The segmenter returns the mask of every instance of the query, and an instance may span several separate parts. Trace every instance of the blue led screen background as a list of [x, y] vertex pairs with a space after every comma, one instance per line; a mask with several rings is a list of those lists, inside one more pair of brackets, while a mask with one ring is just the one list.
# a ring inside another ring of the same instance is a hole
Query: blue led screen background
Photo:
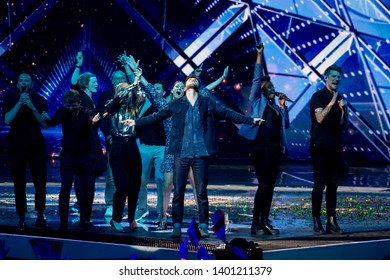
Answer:
[[[308, 160], [310, 129], [309, 103], [311, 95], [319, 88], [323, 87], [323, 71], [332, 63], [342, 67], [344, 72], [339, 91], [348, 102], [350, 123], [343, 134], [344, 156], [349, 162], [390, 162], [389, 134], [390, 96], [390, 1], [358, 0], [315, 0], [268, 0], [239, 1], [221, 0], [199, 0], [79, 1], [18, 1], [0, 0], [0, 106], [5, 92], [15, 90], [15, 84], [18, 74], [25, 71], [33, 75], [34, 89], [48, 100], [51, 115], [62, 103], [62, 95], [70, 86], [70, 80], [75, 64], [75, 54], [81, 49], [84, 53], [84, 64], [81, 72], [89, 71], [97, 74], [100, 92], [112, 85], [110, 79], [113, 72], [121, 68], [116, 59], [124, 51], [138, 59], [148, 80], [165, 79], [170, 86], [175, 80], [182, 79], [203, 63], [202, 84], [207, 85], [221, 76], [226, 65], [230, 68], [228, 78], [214, 90], [215, 98], [236, 111], [249, 114], [248, 97], [252, 79], [256, 43], [262, 40], [265, 45], [265, 72], [270, 75], [277, 91], [286, 93], [294, 102], [288, 103], [291, 122], [290, 128], [287, 132], [288, 156], [290, 160]], [[219, 157], [228, 158], [248, 158], [248, 144], [237, 134], [237, 127], [233, 124], [220, 121], [218, 125], [218, 139], [221, 150]], [[48, 145], [48, 154], [58, 155], [61, 145], [61, 127], [55, 127], [44, 132]], [[5, 153], [4, 143], [9, 127], [5, 126], [1, 115], [0, 128], [1, 154]]]

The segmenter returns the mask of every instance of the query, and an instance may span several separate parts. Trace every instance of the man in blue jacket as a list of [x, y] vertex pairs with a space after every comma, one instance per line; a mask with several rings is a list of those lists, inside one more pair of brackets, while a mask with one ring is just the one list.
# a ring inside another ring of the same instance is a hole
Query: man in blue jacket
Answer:
[[[262, 60], [264, 47], [261, 42], [256, 48], [257, 54], [256, 62], [254, 68], [254, 76], [249, 99], [251, 103], [251, 116], [259, 116], [265, 120], [260, 126], [255, 127], [243, 125], [238, 133], [250, 141], [251, 153], [258, 181], [258, 188], [254, 200], [253, 216], [251, 230], [251, 235], [274, 235], [279, 234], [279, 230], [274, 228], [271, 224], [269, 218], [270, 210], [272, 203], [274, 189], [276, 180], [279, 173], [282, 152], [285, 147], [284, 142], [284, 130], [289, 127], [289, 117], [287, 108], [285, 95], [277, 93], [269, 76], [262, 76]], [[278, 105], [275, 103], [275, 95], [279, 95], [278, 101]]]
[[181, 98], [175, 100], [169, 103], [166, 107], [151, 115], [137, 120], [129, 120], [126, 124], [131, 125], [141, 126], [168, 118], [172, 116], [172, 126], [169, 149], [169, 153], [175, 156], [174, 165], [174, 195], [172, 203], [173, 211], [172, 217], [174, 228], [171, 236], [176, 238], [181, 236], [181, 230], [184, 208], [184, 197], [189, 171], [191, 167], [193, 171], [197, 196], [199, 216], [200, 230], [202, 237], [209, 237], [208, 227], [209, 213], [209, 206], [207, 193], [208, 177], [208, 160], [209, 156], [217, 152], [214, 143], [217, 140], [209, 133], [211, 122], [207, 122], [208, 116], [214, 114], [223, 119], [229, 120], [238, 123], [243, 123], [253, 125], [258, 125], [262, 120], [258, 118], [247, 117], [226, 108], [208, 97], [199, 96], [200, 82], [199, 76], [189, 75], [185, 81], [185, 95]]

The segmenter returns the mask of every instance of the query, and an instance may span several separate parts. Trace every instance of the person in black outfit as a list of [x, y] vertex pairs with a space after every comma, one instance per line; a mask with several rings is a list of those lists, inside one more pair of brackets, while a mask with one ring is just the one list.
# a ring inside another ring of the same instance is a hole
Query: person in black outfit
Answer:
[[269, 218], [275, 184], [279, 172], [281, 160], [282, 150], [285, 148], [283, 139], [284, 132], [289, 126], [289, 117], [287, 108], [285, 104], [286, 99], [279, 97], [278, 101], [279, 107], [275, 103], [275, 90], [269, 76], [262, 76], [262, 63], [263, 45], [259, 44], [256, 48], [257, 52], [256, 62], [254, 70], [254, 78], [249, 99], [251, 102], [251, 115], [259, 116], [265, 120], [259, 127], [250, 127], [243, 125], [240, 130], [239, 134], [250, 140], [252, 152], [251, 153], [259, 186], [255, 196], [254, 203], [253, 216], [251, 228], [251, 234], [255, 235], [258, 233], [262, 235], [279, 234], [279, 230], [274, 228], [271, 224]]
[[63, 136], [60, 160], [61, 189], [59, 195], [60, 231], [67, 231], [68, 227], [68, 218], [70, 194], [73, 182], [75, 180], [75, 187], [76, 191], [79, 195], [80, 215], [80, 227], [88, 227], [90, 221], [95, 188], [95, 180], [96, 158], [95, 151], [90, 148], [94, 147], [90, 143], [89, 126], [96, 125], [100, 118], [99, 114], [94, 115], [94, 111], [81, 107], [81, 98], [79, 92], [71, 90], [64, 93], [64, 107], [60, 107], [55, 113], [54, 117], [45, 119], [51, 127], [62, 123], [62, 132]]
[[200, 83], [199, 77], [190, 74], [185, 81], [185, 90], [186, 94], [180, 98], [168, 103], [166, 107], [151, 115], [135, 120], [134, 119], [123, 122], [131, 126], [141, 126], [166, 119], [172, 116], [172, 128], [170, 137], [169, 153], [175, 156], [174, 163], [174, 195], [172, 203], [173, 209], [172, 219], [174, 224], [174, 228], [171, 236], [176, 238], [181, 236], [181, 230], [184, 211], [184, 196], [190, 168], [193, 170], [197, 197], [201, 237], [209, 237], [208, 227], [209, 217], [209, 208], [207, 191], [208, 179], [208, 160], [209, 156], [216, 152], [213, 148], [213, 142], [217, 140], [208, 133], [210, 122], [208, 122], [208, 115], [213, 114], [219, 117], [238, 123], [242, 123], [258, 125], [262, 119], [247, 117], [226, 108], [210, 98], [199, 95]]
[[40, 228], [47, 228], [44, 212], [46, 203], [46, 182], [47, 178], [46, 165], [45, 141], [40, 128], [47, 128], [47, 124], [42, 117], [41, 114], [48, 109], [46, 99], [40, 95], [32, 91], [32, 80], [29, 74], [24, 73], [19, 76], [17, 86], [19, 93], [12, 93], [5, 96], [3, 110], [4, 120], [5, 124], [10, 126], [10, 131], [8, 136], [7, 149], [10, 162], [11, 176], [14, 183], [14, 191], [15, 195], [16, 211], [19, 216], [18, 230], [25, 230], [25, 213], [27, 212], [26, 191], [26, 172], [27, 164], [29, 164], [35, 189], [35, 209], [38, 215], [36, 222], [36, 226]]
[[348, 125], [347, 102], [340, 95], [337, 90], [341, 79], [342, 69], [336, 65], [332, 65], [326, 69], [324, 74], [325, 82], [325, 87], [314, 93], [310, 101], [311, 130], [310, 147], [310, 153], [313, 166], [314, 182], [312, 193], [312, 205], [313, 227], [314, 233], [323, 233], [324, 231], [320, 217], [322, 204], [323, 192], [326, 186], [326, 209], [327, 217], [326, 232], [331, 233], [340, 234], [344, 232], [339, 226], [336, 219], [337, 190], [338, 186], [340, 169], [340, 163], [342, 160], [342, 150], [341, 135], [342, 129]]
[[[156, 209], [157, 215], [156, 223], [159, 223], [162, 218], [161, 208], [162, 208], [164, 193], [164, 175], [160, 170], [160, 168], [164, 158], [165, 142], [166, 137], [163, 122], [159, 122], [140, 128], [136, 129], [138, 147], [141, 155], [142, 165], [142, 171], [141, 184], [135, 216], [136, 221], [141, 221], [149, 215], [147, 200], [148, 189], [147, 187], [152, 170], [154, 169], [154, 179], [157, 189], [157, 205]], [[129, 57], [126, 52], [119, 57], [119, 58], [126, 71], [127, 76], [134, 76], [133, 71], [137, 72], [138, 64], [131, 55]], [[152, 100], [146, 95], [143, 104], [140, 105], [139, 117], [147, 116], [157, 111], [156, 107]], [[166, 83], [160, 80], [155, 82], [153, 91], [159, 94], [159, 98], [163, 98], [166, 92]], [[144, 92], [151, 90], [148, 83], [144, 77], [141, 77], [141, 82], [144, 87]]]
[[[105, 196], [105, 200], [106, 208], [105, 217], [112, 217], [112, 213], [113, 209], [112, 207], [113, 203], [113, 198], [115, 191], [115, 185], [110, 164], [109, 163], [109, 155], [111, 147], [112, 142], [112, 138], [109, 120], [106, 118], [100, 122], [100, 128], [105, 138], [106, 148], [106, 155], [108, 160], [107, 165], [106, 177]], [[119, 70], [113, 73], [112, 78], [112, 87], [102, 92], [99, 97], [97, 106], [100, 114], [103, 115], [106, 109], [105, 106], [106, 102], [114, 98], [115, 92], [115, 88], [119, 83], [123, 83], [127, 81], [125, 73]]]
[[142, 102], [140, 98], [141, 94], [137, 94], [135, 87], [139, 80], [139, 76], [132, 85], [125, 83], [121, 83], [116, 86], [114, 98], [106, 104], [106, 112], [104, 118], [109, 118], [112, 138], [112, 142], [110, 154], [110, 163], [112, 170], [116, 189], [113, 199], [113, 214], [110, 223], [112, 229], [118, 232], [124, 232], [121, 222], [126, 200], [127, 198], [128, 206], [128, 218], [130, 230], [137, 230], [137, 224], [135, 220], [135, 213], [141, 181], [141, 174], [142, 168], [141, 157], [136, 140], [136, 131], [122, 122], [125, 120], [137, 118], [139, 111], [139, 104]]
[[[71, 79], [71, 89], [75, 90], [79, 92], [81, 96], [81, 106], [86, 109], [93, 110], [95, 114], [98, 112], [93, 95], [97, 93], [98, 81], [96, 75], [90, 72], [85, 72], [81, 75], [80, 72], [83, 62], [83, 54], [81, 51], [76, 54], [76, 60], [77, 62], [73, 73]], [[107, 169], [107, 159], [103, 156], [102, 148], [98, 133], [98, 127], [94, 126], [90, 126], [89, 129], [91, 140], [91, 144], [94, 148], [96, 152], [96, 177], [101, 176], [103, 172]], [[72, 211], [78, 213], [80, 207], [78, 202], [79, 198], [79, 195], [76, 190], [80, 188], [75, 188], [76, 192], [76, 197], [77, 201], [75, 203], [72, 207]]]

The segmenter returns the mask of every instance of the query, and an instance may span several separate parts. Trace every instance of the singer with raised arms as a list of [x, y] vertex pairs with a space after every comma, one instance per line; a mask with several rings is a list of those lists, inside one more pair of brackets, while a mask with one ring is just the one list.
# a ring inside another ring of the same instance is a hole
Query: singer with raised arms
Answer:
[[311, 130], [310, 147], [310, 153], [313, 166], [314, 182], [312, 193], [312, 205], [313, 227], [314, 233], [323, 233], [325, 232], [320, 219], [323, 194], [326, 186], [326, 211], [327, 217], [326, 232], [334, 234], [340, 234], [344, 232], [337, 223], [336, 216], [337, 190], [339, 182], [340, 163], [342, 159], [342, 150], [341, 135], [342, 129], [348, 125], [347, 102], [341, 96], [338, 91], [339, 84], [341, 79], [342, 69], [336, 65], [332, 65], [326, 69], [324, 74], [325, 84], [324, 88], [314, 93], [310, 101]]
[[[256, 127], [244, 125], [240, 128], [239, 134], [248, 139], [251, 147], [251, 154], [258, 182], [258, 188], [255, 195], [254, 202], [253, 216], [251, 228], [251, 235], [278, 235], [280, 231], [272, 226], [270, 220], [270, 212], [275, 184], [279, 171], [281, 162], [282, 154], [285, 149], [284, 132], [289, 126], [289, 116], [287, 107], [285, 104], [288, 98], [283, 94], [277, 93], [269, 76], [263, 76], [262, 65], [264, 45], [260, 42], [256, 47], [257, 54], [256, 61], [254, 68], [254, 76], [249, 99], [251, 103], [251, 116], [258, 116], [265, 120], [260, 126]], [[275, 101], [275, 95], [279, 95], [278, 101], [279, 107]]]
[[133, 126], [141, 126], [172, 117], [172, 127], [168, 152], [174, 156], [174, 194], [172, 202], [172, 219], [174, 227], [171, 237], [177, 238], [181, 238], [184, 207], [184, 198], [190, 167], [193, 171], [198, 205], [198, 216], [200, 227], [200, 233], [202, 238], [209, 237], [208, 225], [209, 223], [209, 204], [207, 191], [208, 181], [208, 157], [216, 152], [215, 143], [216, 139], [206, 132], [211, 129], [211, 122], [207, 122], [209, 114], [214, 114], [219, 117], [237, 123], [245, 123], [251, 126], [259, 125], [263, 120], [256, 117], [249, 117], [242, 115], [223, 106], [209, 97], [199, 95], [201, 82], [198, 76], [190, 75], [185, 79], [184, 88], [185, 93], [182, 97], [169, 102], [166, 107], [151, 115], [137, 119], [133, 119], [125, 120], [124, 123]]

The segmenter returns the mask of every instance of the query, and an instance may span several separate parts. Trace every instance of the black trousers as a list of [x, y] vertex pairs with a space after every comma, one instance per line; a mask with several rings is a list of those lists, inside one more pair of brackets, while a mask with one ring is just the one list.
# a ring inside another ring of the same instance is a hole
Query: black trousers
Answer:
[[22, 154], [10, 153], [9, 156], [11, 175], [14, 185], [15, 201], [17, 214], [21, 215], [27, 212], [26, 185], [27, 181], [26, 177], [27, 169], [27, 164], [30, 167], [31, 175], [35, 190], [35, 210], [44, 212], [46, 203], [46, 186], [47, 176], [45, 149], [33, 149], [27, 153]]
[[172, 219], [173, 223], [182, 223], [184, 210], [184, 199], [189, 171], [191, 167], [193, 172], [199, 212], [199, 223], [208, 225], [209, 215], [209, 207], [207, 190], [208, 180], [208, 157], [194, 158], [182, 158], [176, 156], [174, 160], [174, 193], [172, 203], [173, 212], [172, 213]]
[[62, 224], [66, 225], [68, 221], [69, 203], [72, 186], [74, 181], [75, 190], [79, 205], [80, 220], [81, 222], [90, 221], [95, 190], [95, 168], [96, 164], [94, 160], [90, 160], [82, 157], [76, 157], [66, 152], [62, 152], [60, 158], [61, 188], [59, 196], [59, 203], [60, 219]]
[[259, 221], [259, 217], [262, 216], [268, 220], [272, 202], [274, 189], [276, 180], [279, 173], [280, 166], [281, 160], [281, 151], [280, 146], [271, 144], [264, 144], [261, 148], [257, 149], [252, 152], [252, 158], [255, 169], [256, 174], [258, 181], [258, 189], [257, 189], [254, 201], [253, 217], [253, 221], [255, 224]]
[[336, 212], [337, 194], [337, 190], [339, 181], [340, 163], [342, 159], [342, 154], [340, 152], [311, 147], [310, 152], [313, 167], [314, 179], [314, 184], [312, 192], [312, 213], [313, 217], [320, 217], [323, 197], [323, 192], [326, 186], [326, 208], [327, 216], [335, 216]]
[[142, 165], [140, 153], [134, 137], [123, 137], [123, 139], [118, 138], [114, 138], [112, 144], [109, 158], [116, 189], [113, 199], [113, 220], [117, 222], [121, 222], [126, 200], [127, 198], [128, 206], [128, 219], [130, 223], [134, 220], [135, 212], [137, 204], [139, 191], [141, 183]]

